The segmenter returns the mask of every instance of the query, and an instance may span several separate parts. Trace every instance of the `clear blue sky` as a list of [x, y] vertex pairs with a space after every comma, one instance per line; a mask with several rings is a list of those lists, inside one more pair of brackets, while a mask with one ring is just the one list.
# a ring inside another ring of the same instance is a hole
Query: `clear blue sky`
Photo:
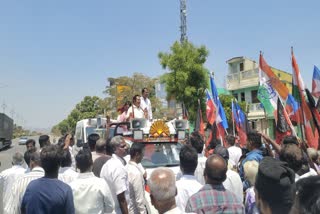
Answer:
[[[140, 0], [136, 1], [110, 0], [56, 0], [52, 1], [34, 0], [23, 1], [9, 0], [0, 2], [0, 104], [7, 103], [7, 113], [12, 109], [26, 120], [26, 127], [48, 128], [65, 118], [78, 102], [86, 95], [104, 97], [103, 92], [108, 77], [131, 76], [135, 71], [154, 77], [164, 73], [157, 57], [158, 51], [168, 51], [173, 42], [180, 39], [179, 24], [180, 26], [179, 0]], [[207, 69], [214, 70], [217, 75], [217, 84], [222, 87], [227, 68], [226, 60], [236, 56], [244, 56], [258, 61], [259, 51], [263, 50], [266, 61], [274, 67], [291, 72], [290, 47], [294, 46], [295, 54], [306, 85], [310, 88], [313, 66], [320, 66], [320, 43], [319, 14], [320, 2], [315, 0], [305, 1], [292, 0], [244, 1], [187, 0], [187, 32], [189, 40], [196, 45], [205, 45], [210, 52], [206, 65]]]

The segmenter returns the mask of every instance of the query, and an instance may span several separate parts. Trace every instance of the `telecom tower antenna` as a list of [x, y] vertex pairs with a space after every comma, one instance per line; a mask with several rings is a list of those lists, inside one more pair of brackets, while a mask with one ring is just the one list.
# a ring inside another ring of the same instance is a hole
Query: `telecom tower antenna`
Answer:
[[181, 27], [180, 25], [181, 35], [180, 42], [183, 43], [185, 41], [187, 41], [187, 30], [186, 17], [187, 13], [186, 6], [186, 0], [180, 0], [180, 13]]

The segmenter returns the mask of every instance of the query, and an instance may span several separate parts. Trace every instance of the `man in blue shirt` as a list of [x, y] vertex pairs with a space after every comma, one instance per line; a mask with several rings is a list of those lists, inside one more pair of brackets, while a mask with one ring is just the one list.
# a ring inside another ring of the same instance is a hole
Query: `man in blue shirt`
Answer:
[[244, 184], [244, 190], [246, 190], [249, 186], [247, 182], [245, 181], [244, 174], [243, 166], [245, 162], [255, 160], [253, 161], [257, 161], [259, 163], [263, 158], [263, 153], [261, 149], [262, 145], [262, 139], [261, 134], [255, 131], [252, 131], [247, 134], [247, 148], [249, 151], [246, 155], [245, 159], [241, 162], [239, 173], [242, 180], [243, 182], [244, 180], [243, 186]]
[[40, 155], [41, 163], [42, 167], [45, 172], [45, 176], [41, 178], [31, 181], [27, 188], [22, 201], [21, 208], [21, 213], [26, 213], [30, 214], [34, 213], [41, 214], [75, 214], [73, 199], [73, 195], [70, 186], [57, 179], [61, 160], [59, 148], [55, 145], [50, 145], [42, 148]]

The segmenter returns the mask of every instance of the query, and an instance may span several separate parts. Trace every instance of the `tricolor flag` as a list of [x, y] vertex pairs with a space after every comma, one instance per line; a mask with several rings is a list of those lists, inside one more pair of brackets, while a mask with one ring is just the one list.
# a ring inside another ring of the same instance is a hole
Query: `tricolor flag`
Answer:
[[293, 78], [293, 95], [300, 104], [301, 110], [299, 111], [301, 115], [301, 119], [300, 123], [304, 125], [305, 131], [305, 137], [309, 146], [313, 148], [318, 149], [318, 146], [319, 134], [315, 127], [315, 125], [313, 121], [313, 117], [310, 109], [305, 99], [304, 93], [303, 93], [305, 89], [304, 85], [299, 69], [298, 65], [294, 56], [293, 51], [292, 52], [292, 56]]
[[259, 64], [260, 68], [268, 79], [267, 81], [268, 81], [274, 90], [276, 90], [280, 97], [284, 100], [286, 100], [288, 96], [289, 92], [288, 88], [284, 85], [281, 81], [273, 72], [269, 66], [264, 59], [261, 53], [260, 52]]
[[279, 96], [278, 95], [277, 91], [273, 88], [271, 83], [269, 77], [265, 75], [265, 73], [260, 70], [259, 71], [259, 79], [258, 98], [262, 104], [265, 110], [268, 117], [272, 117], [275, 116], [275, 112], [277, 105], [277, 100]]
[[314, 67], [313, 75], [312, 86], [312, 95], [316, 97], [317, 98], [319, 98], [320, 96], [320, 71], [315, 65]]

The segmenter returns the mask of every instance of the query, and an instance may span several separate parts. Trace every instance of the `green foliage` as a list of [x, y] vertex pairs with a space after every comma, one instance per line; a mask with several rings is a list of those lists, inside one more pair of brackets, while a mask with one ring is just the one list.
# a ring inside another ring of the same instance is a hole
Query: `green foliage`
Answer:
[[78, 103], [68, 116], [68, 117], [52, 128], [51, 132], [58, 135], [63, 135], [67, 133], [74, 133], [75, 131], [76, 123], [80, 120], [88, 118], [94, 118], [102, 112], [100, 104], [102, 100], [98, 97], [96, 96], [90, 97], [92, 96], [87, 96], [79, 103]]
[[19, 125], [14, 124], [13, 133], [13, 138], [21, 137], [22, 136], [32, 136], [39, 135], [42, 134], [37, 132], [24, 129], [22, 126], [17, 126]]
[[[235, 98], [231, 95], [220, 94], [219, 97], [221, 103], [224, 108], [225, 112], [228, 122], [229, 127], [232, 129], [233, 125], [232, 122], [232, 100]], [[242, 110], [246, 113], [246, 102], [240, 102], [238, 103]]]
[[178, 102], [183, 102], [188, 110], [189, 112], [189, 117], [191, 121], [194, 121], [196, 117], [196, 113], [198, 105], [198, 99], [200, 99], [202, 104], [202, 113], [205, 109], [204, 98], [204, 92], [205, 88], [208, 88], [208, 80], [209, 82], [208, 70], [204, 67], [207, 57], [209, 53], [205, 46], [197, 47], [191, 43], [187, 42], [179, 43], [180, 42], [175, 42], [170, 49], [170, 53], [166, 53], [160, 52], [158, 55], [161, 64], [164, 69], [167, 69], [171, 72], [166, 74], [161, 77], [161, 81], [166, 83], [167, 100], [174, 99]]

